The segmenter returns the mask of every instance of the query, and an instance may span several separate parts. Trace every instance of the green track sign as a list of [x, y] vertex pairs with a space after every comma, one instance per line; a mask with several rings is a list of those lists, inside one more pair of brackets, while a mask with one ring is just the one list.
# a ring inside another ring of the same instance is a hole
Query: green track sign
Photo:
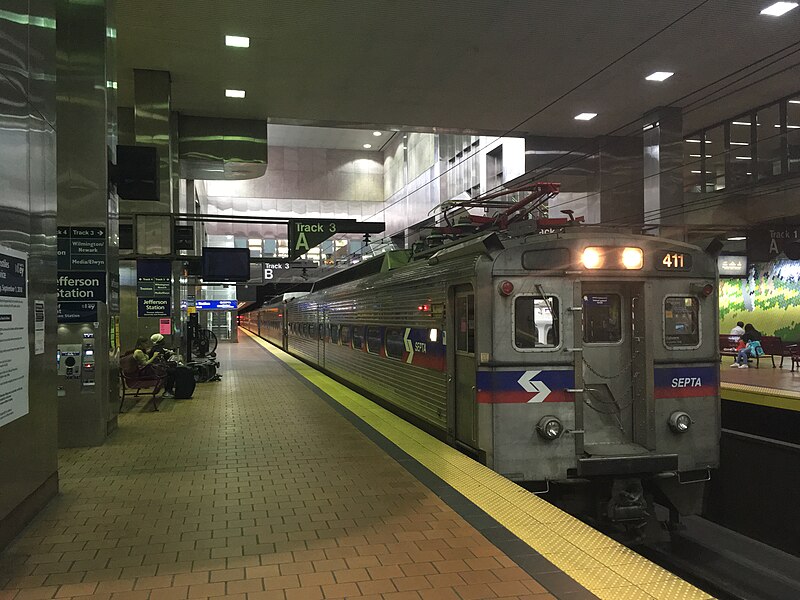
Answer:
[[289, 251], [288, 260], [294, 260], [333, 236], [340, 233], [379, 233], [385, 230], [385, 224], [381, 222], [360, 223], [353, 219], [326, 219], [290, 219], [288, 223], [288, 231]]

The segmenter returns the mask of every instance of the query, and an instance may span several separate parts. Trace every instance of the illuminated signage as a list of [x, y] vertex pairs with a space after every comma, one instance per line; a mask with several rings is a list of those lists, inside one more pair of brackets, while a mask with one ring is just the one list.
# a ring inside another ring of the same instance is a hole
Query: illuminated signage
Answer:
[[196, 309], [201, 310], [236, 310], [238, 306], [238, 301], [234, 299], [232, 300], [196, 300], [195, 305]]
[[747, 256], [728, 256], [722, 255], [717, 258], [719, 275], [722, 276], [745, 276], [747, 272]]

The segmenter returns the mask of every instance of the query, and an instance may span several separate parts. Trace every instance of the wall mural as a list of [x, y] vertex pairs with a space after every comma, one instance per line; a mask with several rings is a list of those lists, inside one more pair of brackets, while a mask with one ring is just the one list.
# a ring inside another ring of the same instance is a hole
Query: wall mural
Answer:
[[781, 337], [785, 341], [800, 342], [800, 261], [778, 260], [768, 263], [759, 263], [750, 268], [748, 279], [726, 279], [720, 281], [719, 303], [720, 307], [720, 333], [724, 334], [730, 331], [738, 321], [752, 324], [765, 335], [773, 335]]

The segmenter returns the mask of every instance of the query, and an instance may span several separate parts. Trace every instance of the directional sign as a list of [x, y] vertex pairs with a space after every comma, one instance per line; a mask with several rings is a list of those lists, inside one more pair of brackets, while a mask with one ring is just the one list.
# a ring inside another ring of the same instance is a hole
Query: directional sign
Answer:
[[304, 254], [309, 250], [317, 246], [334, 235], [344, 233], [379, 233], [384, 231], [386, 223], [378, 222], [360, 223], [353, 219], [322, 219], [290, 219], [288, 223], [289, 257], [290, 261]]
[[104, 227], [57, 227], [57, 258], [59, 270], [104, 271], [106, 267], [106, 231]]
[[534, 393], [534, 396], [527, 401], [529, 403], [537, 403], [545, 401], [551, 393], [551, 391], [544, 381], [537, 381], [535, 378], [542, 372], [539, 370], [532, 370], [530, 371], [526, 371], [518, 380], [518, 382], [523, 389], [528, 392]]
[[746, 245], [748, 259], [752, 262], [767, 262], [783, 254], [794, 261], [800, 258], [800, 226], [789, 224], [768, 229], [748, 231]]

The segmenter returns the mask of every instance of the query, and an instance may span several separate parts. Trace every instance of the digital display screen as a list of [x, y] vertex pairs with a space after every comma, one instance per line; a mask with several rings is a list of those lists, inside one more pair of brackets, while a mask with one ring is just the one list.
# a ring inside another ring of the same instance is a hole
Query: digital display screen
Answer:
[[202, 257], [202, 280], [212, 282], [222, 282], [229, 281], [244, 282], [250, 280], [250, 251], [246, 248], [214, 248], [204, 247]]
[[659, 255], [655, 263], [656, 270], [669, 271], [689, 271], [692, 267], [692, 255], [684, 252], [667, 251]]

